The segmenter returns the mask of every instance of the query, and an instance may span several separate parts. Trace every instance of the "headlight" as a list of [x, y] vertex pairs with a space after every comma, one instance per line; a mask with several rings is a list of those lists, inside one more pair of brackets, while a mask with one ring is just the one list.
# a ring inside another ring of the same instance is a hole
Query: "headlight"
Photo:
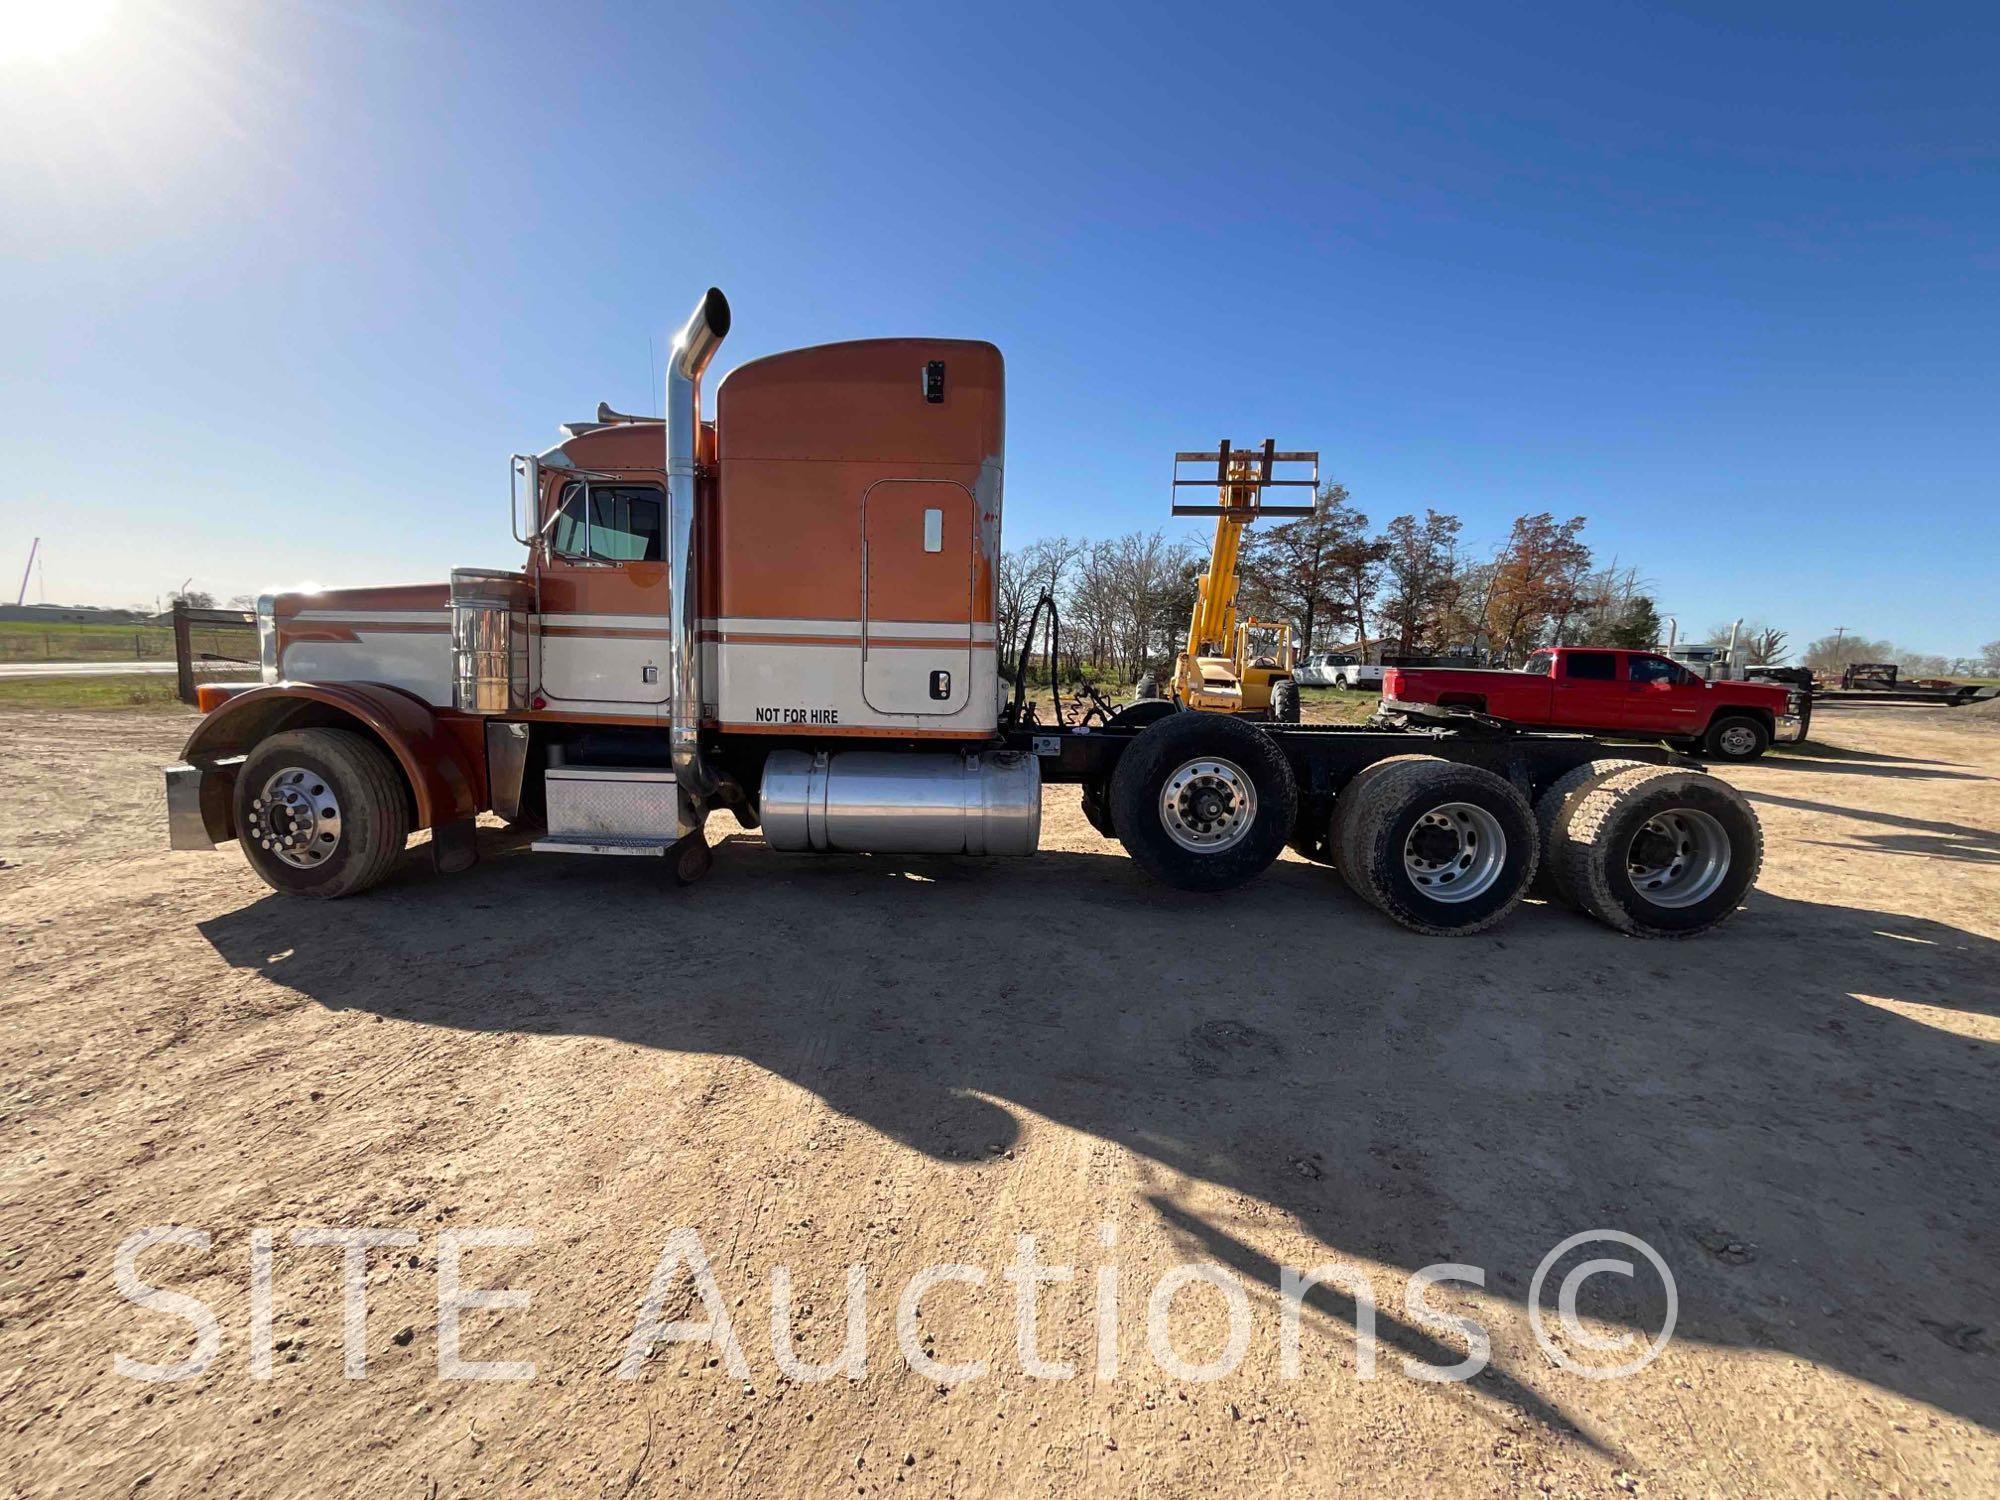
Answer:
[[261, 679], [266, 684], [279, 682], [279, 656], [277, 631], [275, 621], [275, 595], [263, 595], [257, 600], [256, 615], [259, 642]]

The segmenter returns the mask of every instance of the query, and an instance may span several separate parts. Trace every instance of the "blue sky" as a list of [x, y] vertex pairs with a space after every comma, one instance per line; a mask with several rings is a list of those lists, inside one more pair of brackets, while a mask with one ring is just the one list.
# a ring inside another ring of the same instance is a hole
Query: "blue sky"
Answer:
[[[654, 410], [656, 353], [705, 284], [723, 285], [738, 315], [722, 363], [825, 339], [913, 332], [992, 338], [1010, 362], [1007, 540], [1167, 526], [1169, 454], [1228, 438], [1314, 448], [1375, 521], [1429, 505], [1461, 514], [1474, 544], [1491, 545], [1523, 510], [1586, 514], [1599, 555], [1637, 564], [1688, 629], [1747, 614], [1809, 638], [1838, 626], [1953, 656], [2000, 635], [2000, 89], [2000, 11], [1989, 5], [1121, 6], [466, 6], [121, 2], [95, 33], [57, 58], [0, 57], [0, 400], [10, 461], [0, 488], [0, 570], [12, 590], [31, 535], [43, 534], [50, 600], [126, 604], [194, 579], [222, 596], [309, 578], [328, 585], [439, 578], [450, 565], [509, 564], [504, 462], [596, 405]], [[85, 0], [15, 0], [65, 16]]]

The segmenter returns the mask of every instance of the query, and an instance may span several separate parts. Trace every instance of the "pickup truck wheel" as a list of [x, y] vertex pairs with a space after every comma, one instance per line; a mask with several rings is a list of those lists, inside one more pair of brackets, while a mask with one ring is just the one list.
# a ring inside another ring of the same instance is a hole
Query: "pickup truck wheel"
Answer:
[[1713, 927], [1733, 914], [1759, 875], [1763, 850], [1761, 827], [1751, 807], [1733, 788], [1709, 774], [1672, 768], [1647, 767], [1616, 773], [1573, 797], [1550, 857], [1559, 887], [1572, 903], [1620, 931], [1638, 937], [1685, 936]]
[[1546, 899], [1567, 901], [1554, 877], [1552, 855], [1565, 820], [1566, 805], [1574, 797], [1612, 775], [1621, 771], [1652, 766], [1652, 762], [1623, 758], [1602, 758], [1578, 765], [1548, 786], [1535, 801], [1534, 807], [1542, 857], [1530, 892]]
[[1291, 724], [1300, 723], [1300, 698], [1297, 684], [1289, 679], [1273, 684], [1270, 703], [1270, 717], [1273, 722]]
[[1763, 755], [1771, 743], [1771, 731], [1761, 720], [1748, 716], [1732, 715], [1718, 719], [1711, 725], [1703, 742], [1705, 753], [1714, 758], [1737, 762], [1751, 761]]
[[1521, 900], [1534, 873], [1538, 850], [1535, 817], [1525, 798], [1508, 781], [1488, 771], [1427, 756], [1401, 756], [1378, 762], [1358, 773], [1336, 799], [1333, 840], [1336, 865], [1351, 888], [1401, 925], [1432, 936], [1477, 932], [1500, 920]]
[[328, 899], [359, 893], [379, 883], [401, 858], [408, 840], [409, 818], [402, 773], [378, 745], [359, 733], [335, 729], [307, 729], [273, 735], [252, 748], [236, 778], [235, 811], [240, 843], [254, 871], [281, 894]]
[[1275, 861], [1296, 820], [1297, 786], [1289, 763], [1269, 735], [1230, 716], [1179, 712], [1140, 732], [1119, 760], [1110, 785], [1111, 822], [1128, 853], [1155, 879], [1183, 891], [1219, 891], [1244, 883]]
[[1334, 689], [1338, 691], [1344, 691], [1348, 690], [1349, 685], [1344, 676], [1336, 675], [1330, 685]]

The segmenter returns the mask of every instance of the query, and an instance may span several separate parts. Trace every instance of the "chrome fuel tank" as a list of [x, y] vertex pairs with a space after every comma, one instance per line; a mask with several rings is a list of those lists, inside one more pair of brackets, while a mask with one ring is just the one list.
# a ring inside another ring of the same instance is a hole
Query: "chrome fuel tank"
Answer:
[[1040, 822], [1039, 764], [1034, 757], [1001, 750], [975, 754], [868, 751], [826, 752], [783, 750], [772, 753], [765, 762], [759, 804], [763, 836], [771, 847], [781, 850], [1026, 856], [1037, 851]]

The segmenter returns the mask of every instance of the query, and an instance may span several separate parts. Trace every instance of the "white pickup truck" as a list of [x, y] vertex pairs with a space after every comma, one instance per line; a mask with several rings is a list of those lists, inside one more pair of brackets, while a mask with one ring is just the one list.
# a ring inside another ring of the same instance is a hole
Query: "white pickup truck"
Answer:
[[1348, 690], [1366, 687], [1380, 689], [1383, 671], [1382, 666], [1365, 663], [1350, 653], [1319, 653], [1305, 658], [1294, 668], [1294, 676], [1300, 684]]

